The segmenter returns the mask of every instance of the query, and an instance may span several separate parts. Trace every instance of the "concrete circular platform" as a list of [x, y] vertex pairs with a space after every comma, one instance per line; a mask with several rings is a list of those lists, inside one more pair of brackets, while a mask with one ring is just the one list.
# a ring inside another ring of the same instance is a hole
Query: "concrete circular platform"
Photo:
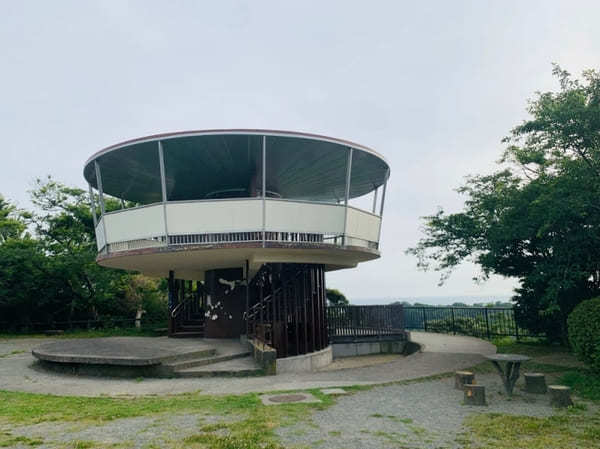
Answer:
[[105, 338], [61, 339], [35, 347], [31, 352], [38, 361], [34, 367], [61, 373], [82, 376], [97, 376], [127, 378], [153, 378], [231, 376], [256, 375], [263, 374], [261, 369], [250, 356], [249, 348], [237, 339], [206, 339], [202, 338], [172, 339], [165, 337], [111, 337]]
[[[0, 390], [21, 391], [61, 395], [98, 396], [105, 395], [116, 396], [163, 395], [202, 391], [206, 394], [239, 394], [253, 392], [281, 391], [378, 384], [425, 377], [471, 367], [485, 360], [483, 355], [496, 353], [496, 347], [490, 343], [476, 338], [412, 332], [412, 340], [422, 345], [422, 351], [405, 357], [400, 356], [385, 363], [357, 367], [351, 363], [337, 365], [340, 369], [303, 373], [288, 373], [272, 376], [223, 378], [219, 377], [189, 378], [166, 378], [121, 379], [102, 377], [75, 376], [49, 371], [36, 369], [36, 360], [31, 354], [31, 350], [44, 344], [65, 340], [52, 338], [13, 338], [0, 340]], [[167, 338], [148, 338], [149, 345], [155, 345]], [[193, 341], [172, 340], [177, 344], [194, 344]], [[241, 363], [243, 359], [236, 359], [225, 363]]]
[[157, 338], [145, 337], [110, 337], [103, 338], [62, 339], [41, 345], [32, 350], [32, 355], [39, 360], [60, 363], [72, 363], [129, 366], [145, 366], [158, 365], [165, 361], [186, 355], [203, 355], [213, 350], [219, 342], [215, 341], [211, 344], [206, 340], [186, 340], [182, 339], [176, 340], [161, 337]]

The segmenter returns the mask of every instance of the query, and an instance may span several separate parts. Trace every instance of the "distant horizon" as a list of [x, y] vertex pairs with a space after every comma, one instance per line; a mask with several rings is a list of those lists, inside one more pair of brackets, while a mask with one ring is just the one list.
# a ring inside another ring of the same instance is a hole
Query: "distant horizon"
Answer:
[[414, 296], [367, 298], [348, 298], [351, 304], [361, 305], [376, 304], [388, 304], [399, 301], [400, 302], [420, 303], [430, 305], [449, 305], [457, 302], [461, 302], [470, 305], [478, 303], [497, 302], [495, 301], [509, 302], [512, 295], [500, 294], [495, 295], [450, 295], [428, 296]]

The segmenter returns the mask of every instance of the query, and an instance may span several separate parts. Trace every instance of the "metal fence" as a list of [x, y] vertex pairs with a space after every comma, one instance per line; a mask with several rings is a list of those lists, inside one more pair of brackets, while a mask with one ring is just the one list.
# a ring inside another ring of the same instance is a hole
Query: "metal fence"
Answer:
[[382, 305], [360, 306], [348, 305], [350, 306], [331, 306], [327, 307], [327, 321], [329, 337], [330, 341], [336, 342], [375, 339], [383, 339], [395, 337], [405, 334], [404, 329], [404, 317], [402, 305]]
[[425, 307], [405, 306], [404, 311], [405, 327], [409, 330], [422, 330], [428, 332], [446, 333], [464, 335], [490, 339], [495, 337], [510, 336], [517, 338], [534, 335], [524, 328], [518, 325], [515, 314], [514, 309], [510, 308], [449, 307]]
[[139, 320], [127, 317], [105, 317], [98, 319], [59, 321], [33, 322], [12, 323], [0, 321], [0, 332], [13, 333], [42, 333], [50, 331], [92, 330], [105, 329], [129, 329], [136, 328], [138, 324], [144, 330], [167, 326], [166, 320], [151, 320], [143, 317]]

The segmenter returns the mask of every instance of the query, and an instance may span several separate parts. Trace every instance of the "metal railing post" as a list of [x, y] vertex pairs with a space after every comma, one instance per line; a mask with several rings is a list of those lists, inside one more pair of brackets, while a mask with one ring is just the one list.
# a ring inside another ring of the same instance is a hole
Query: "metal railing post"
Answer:
[[348, 158], [347, 156], [346, 177], [345, 193], [344, 202], [344, 231], [342, 241], [343, 246], [346, 246], [348, 241], [346, 233], [347, 233], [348, 204], [350, 192], [351, 178], [351, 174], [353, 154], [353, 148], [349, 146]]
[[93, 190], [91, 185], [92, 184], [88, 183], [90, 202], [92, 214], [94, 229], [95, 230], [97, 226], [98, 222], [97, 218], [96, 207]]
[[107, 225], [105, 217], [105, 205], [103, 191], [103, 187], [100, 167], [97, 161], [95, 159], [94, 164], [96, 176], [97, 187], [99, 194], [99, 199], [101, 211], [101, 215], [100, 220], [102, 221], [103, 229], [104, 243], [104, 247], [107, 253], [109, 252], [109, 245], [107, 239]]
[[163, 208], [163, 217], [164, 225], [165, 241], [166, 245], [169, 245], [168, 229], [167, 220], [167, 202], [166, 175], [163, 146], [161, 141], [158, 141], [158, 149], [159, 163], [161, 183], [161, 193]]
[[266, 234], [266, 137], [267, 136], [263, 135], [262, 144], [262, 204], [262, 247], [265, 248]]

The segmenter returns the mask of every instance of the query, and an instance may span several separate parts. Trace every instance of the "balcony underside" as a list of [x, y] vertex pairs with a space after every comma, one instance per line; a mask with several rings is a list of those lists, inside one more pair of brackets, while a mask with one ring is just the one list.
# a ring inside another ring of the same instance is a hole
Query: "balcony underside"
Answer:
[[376, 250], [357, 246], [343, 246], [333, 247], [327, 244], [309, 243], [288, 243], [266, 242], [264, 248], [261, 242], [245, 242], [243, 243], [225, 243], [206, 245], [173, 245], [121, 251], [114, 253], [100, 254], [97, 259], [99, 264], [107, 267], [138, 271], [152, 277], [168, 277], [170, 269], [174, 271], [177, 278], [191, 280], [204, 280], [204, 274], [206, 270], [237, 267], [243, 267], [248, 259], [251, 277], [263, 263], [302, 263], [323, 264], [327, 271], [356, 267], [358, 263], [378, 258], [380, 253]]

